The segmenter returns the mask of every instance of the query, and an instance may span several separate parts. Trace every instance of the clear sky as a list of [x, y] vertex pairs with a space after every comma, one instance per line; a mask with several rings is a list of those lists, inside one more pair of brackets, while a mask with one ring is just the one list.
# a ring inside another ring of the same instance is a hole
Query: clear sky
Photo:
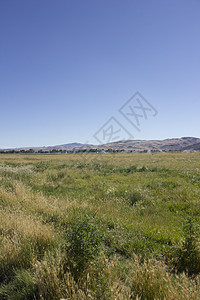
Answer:
[[[170, 137], [193, 136], [200, 137], [199, 129], [200, 121], [200, 0], [72, 0], [0, 0], [0, 101], [1, 105], [0, 116], [0, 148], [64, 144], [69, 142], [98, 143], [94, 136], [112, 116], [137, 139], [162, 139]], [[124, 104], [138, 90], [158, 113], [154, 117], [150, 110], [147, 118], [141, 117], [140, 132], [118, 111]]]

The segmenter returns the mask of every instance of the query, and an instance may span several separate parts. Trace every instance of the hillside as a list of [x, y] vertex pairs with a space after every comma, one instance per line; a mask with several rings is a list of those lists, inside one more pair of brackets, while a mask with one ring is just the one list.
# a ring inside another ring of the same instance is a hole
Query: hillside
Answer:
[[200, 151], [200, 142], [193, 144], [183, 148], [183, 150], [194, 151]]
[[161, 140], [132, 140], [120, 141], [103, 145], [102, 144], [103, 148], [108, 149], [108, 148], [117, 149], [131, 150], [138, 151], [152, 150], [171, 151], [181, 151], [183, 148], [193, 146], [198, 143], [200, 143], [200, 139], [199, 138], [189, 137], [183, 137], [181, 138], [176, 138]]
[[111, 149], [115, 150], [138, 151], [138, 152], [151, 150], [152, 151], [164, 151], [166, 152], [171, 151], [196, 150], [200, 150], [200, 139], [193, 137], [183, 137], [181, 138], [175, 138], [160, 140], [124, 140], [105, 144], [99, 145], [86, 144], [76, 143], [70, 143], [66, 144], [43, 147], [24, 147], [12, 149], [4, 149], [5, 151], [9, 150], [22, 151], [22, 150], [26, 151], [30, 149], [36, 152], [41, 151], [46, 151], [48, 152], [56, 150], [57, 151], [61, 150], [64, 151], [76, 151], [82, 149], [95, 149], [102, 150], [102, 149], [106, 150]]

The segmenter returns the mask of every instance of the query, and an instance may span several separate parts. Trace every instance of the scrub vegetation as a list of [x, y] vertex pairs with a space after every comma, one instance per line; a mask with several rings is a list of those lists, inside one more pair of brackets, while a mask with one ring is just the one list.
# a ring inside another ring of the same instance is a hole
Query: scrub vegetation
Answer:
[[45, 299], [49, 300], [64, 299], [117, 299], [121, 300], [128, 299], [200, 299], [200, 153], [164, 153], [142, 154], [124, 153], [108, 154], [86, 154], [13, 154], [0, 156], [0, 299]]

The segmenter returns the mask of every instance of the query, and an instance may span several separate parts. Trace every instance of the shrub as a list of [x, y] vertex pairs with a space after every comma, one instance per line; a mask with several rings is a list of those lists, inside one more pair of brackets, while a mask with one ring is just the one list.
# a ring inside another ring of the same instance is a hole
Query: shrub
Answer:
[[136, 191], [134, 192], [132, 192], [129, 196], [128, 194], [128, 198], [129, 200], [131, 206], [132, 204], [132, 206], [143, 199], [142, 195], [138, 192]]
[[198, 235], [198, 229], [197, 225], [192, 217], [188, 217], [185, 222], [183, 226], [184, 237], [182, 241], [179, 245], [174, 248], [172, 256], [172, 262], [173, 264], [179, 272], [186, 271], [189, 275], [196, 274], [200, 272], [200, 253]]
[[88, 215], [85, 215], [80, 218], [76, 217], [71, 221], [70, 227], [67, 233], [67, 240], [66, 249], [70, 259], [71, 263], [71, 269], [76, 279], [78, 278], [80, 273], [85, 269], [89, 262], [93, 260], [97, 257], [100, 252], [102, 244], [103, 236], [102, 232], [99, 227], [95, 218]]

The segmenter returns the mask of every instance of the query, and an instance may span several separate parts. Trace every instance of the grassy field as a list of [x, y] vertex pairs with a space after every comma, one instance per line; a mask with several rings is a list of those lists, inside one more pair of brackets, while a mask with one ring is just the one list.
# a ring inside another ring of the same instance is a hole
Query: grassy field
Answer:
[[200, 299], [200, 252], [199, 241], [200, 209], [200, 153], [171, 153], [161, 154], [89, 154], [33, 155], [0, 155], [0, 299], [110, 299]]

